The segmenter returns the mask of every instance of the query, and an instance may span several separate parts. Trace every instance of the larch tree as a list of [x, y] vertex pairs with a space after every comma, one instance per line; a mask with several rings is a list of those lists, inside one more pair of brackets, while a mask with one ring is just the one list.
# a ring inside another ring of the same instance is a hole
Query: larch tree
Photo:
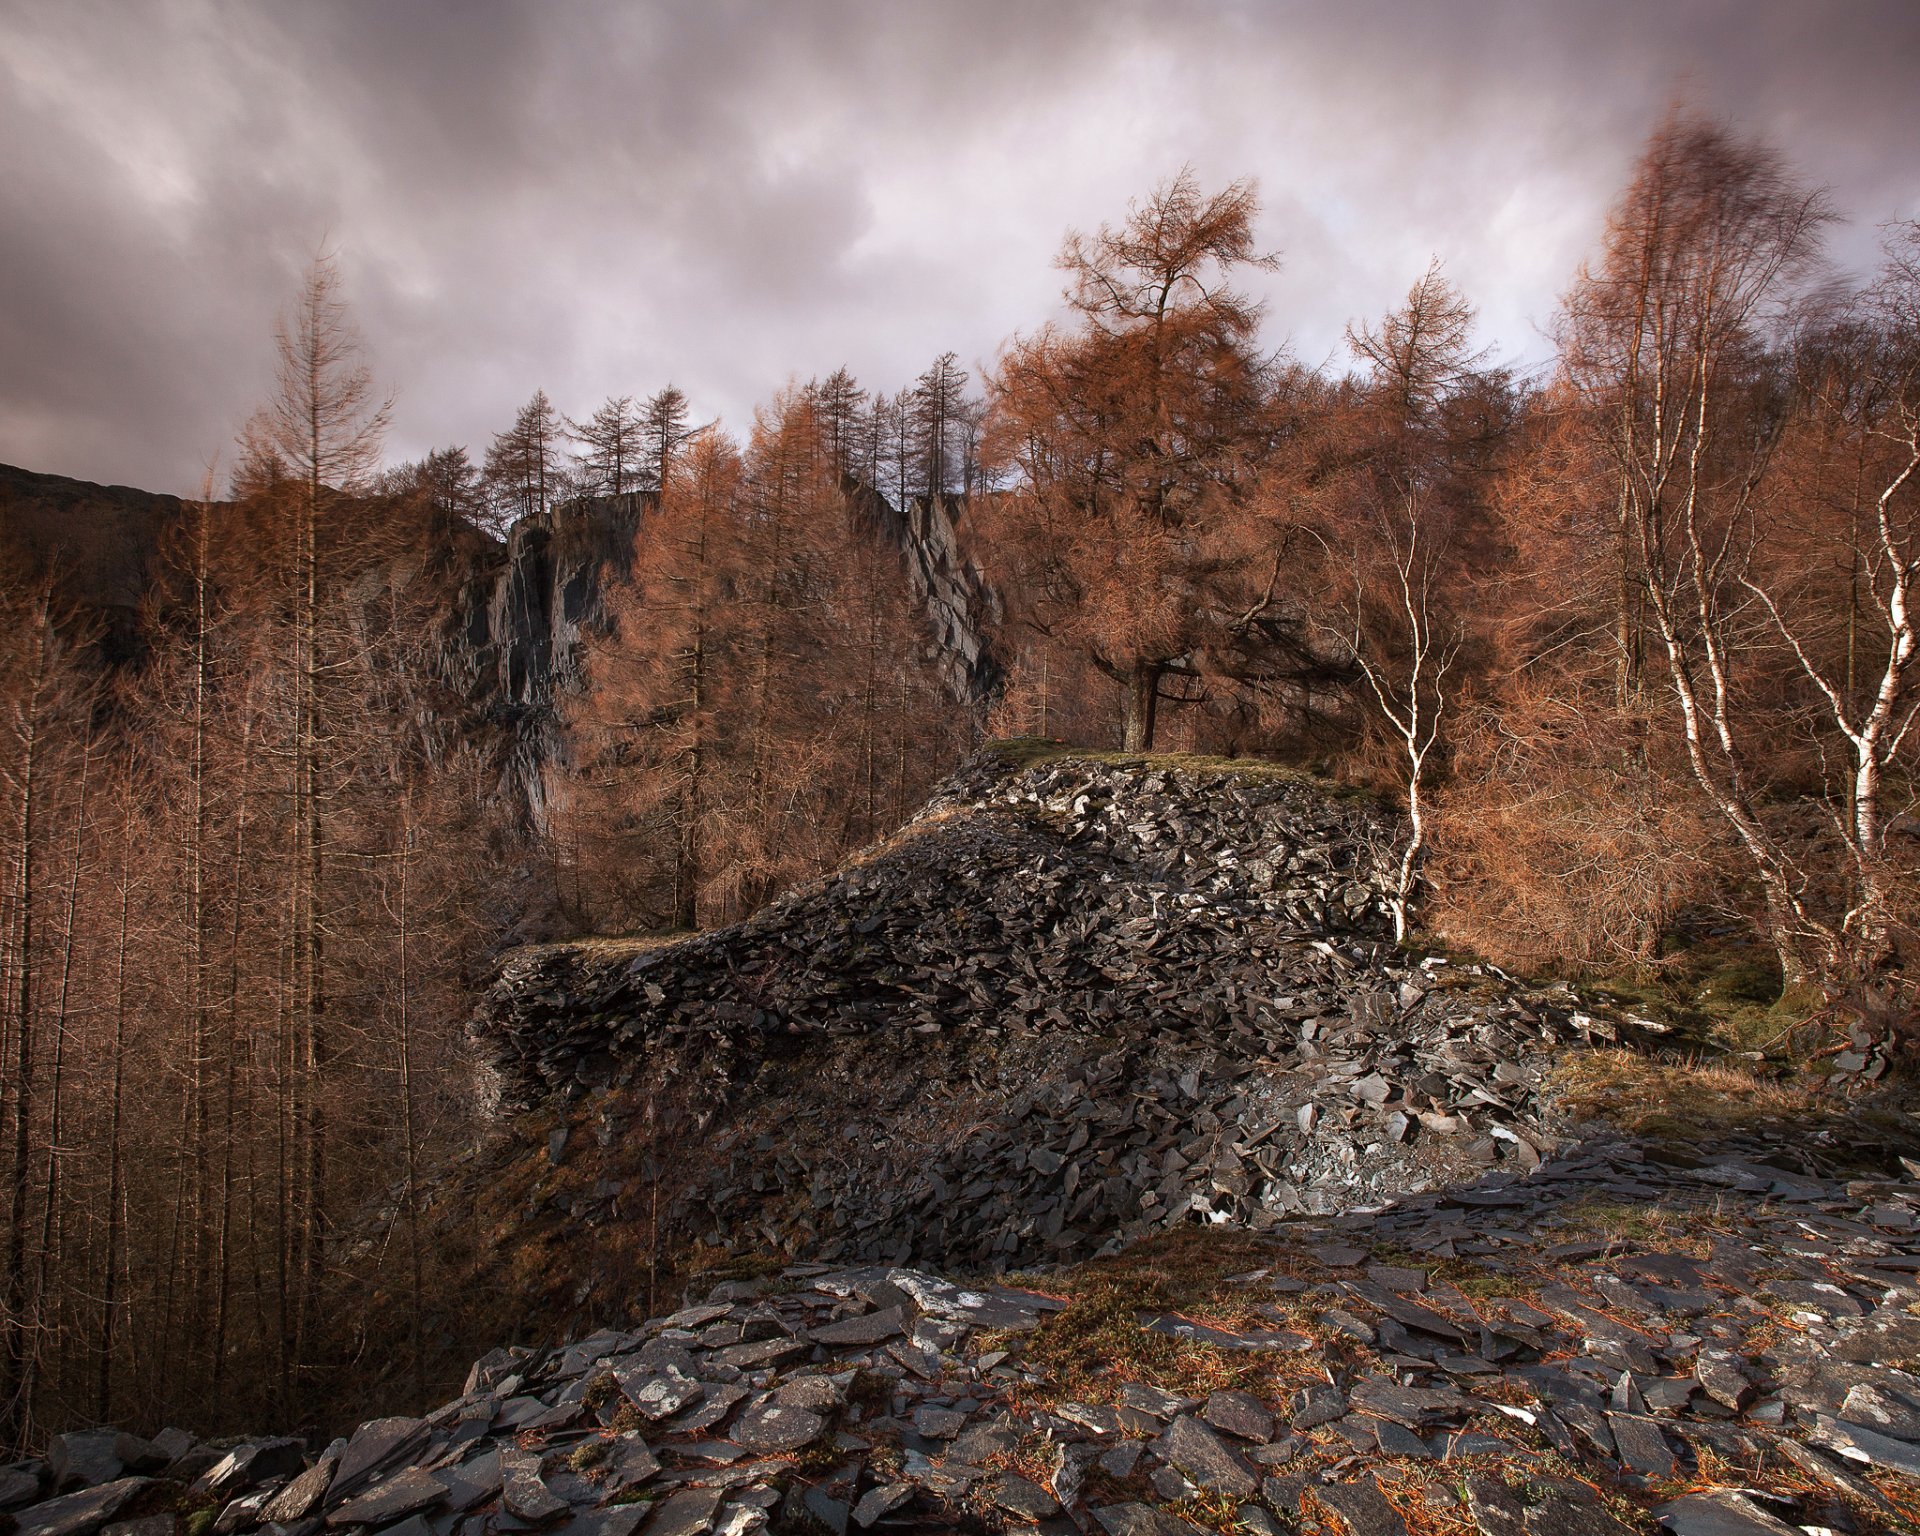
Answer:
[[648, 471], [644, 422], [630, 397], [623, 396], [607, 400], [586, 423], [568, 421], [568, 431], [582, 447], [581, 462], [583, 486], [590, 494], [620, 496], [640, 488]]
[[266, 441], [288, 469], [287, 528], [292, 629], [290, 738], [287, 747], [294, 842], [288, 916], [292, 1011], [301, 1074], [305, 1081], [301, 1134], [299, 1297], [295, 1336], [303, 1341], [311, 1329], [330, 1238], [325, 1081], [330, 1063], [323, 900], [327, 871], [325, 755], [334, 747], [334, 722], [321, 718], [334, 657], [322, 653], [321, 527], [346, 498], [365, 488], [377, 467], [391, 402], [376, 393], [360, 339], [342, 296], [338, 262], [325, 254], [310, 264], [294, 307], [275, 327], [276, 383], [264, 416]]
[[1026, 595], [1022, 617], [1040, 634], [1073, 639], [1125, 693], [1123, 747], [1131, 752], [1152, 748], [1164, 682], [1173, 673], [1196, 673], [1208, 630], [1209, 578], [1220, 562], [1215, 536], [1234, 519], [1248, 488], [1250, 459], [1262, 441], [1268, 364], [1256, 345], [1261, 308], [1232, 285], [1236, 272], [1276, 266], [1255, 244], [1258, 199], [1250, 181], [1207, 196], [1189, 169], [1134, 206], [1124, 226], [1069, 236], [1059, 259], [1077, 324], [1070, 331], [1049, 327], [1009, 344], [990, 382], [989, 460], [1010, 469], [1014, 481], [997, 510], [996, 540], [1006, 550], [1006, 583]]
[[494, 438], [485, 456], [484, 476], [500, 521], [506, 525], [526, 518], [551, 524], [553, 505], [567, 493], [568, 477], [564, 446], [565, 426], [562, 418], [543, 390], [538, 390], [518, 413], [512, 426]]
[[942, 354], [918, 379], [910, 391], [910, 417], [916, 443], [918, 485], [930, 500], [954, 490], [956, 478], [964, 489], [963, 470], [967, 461], [963, 430], [969, 374], [959, 366], [957, 354], [950, 351]]
[[669, 481], [676, 456], [698, 429], [690, 424], [690, 405], [683, 392], [670, 383], [647, 399], [640, 413], [639, 432], [644, 464], [655, 490], [664, 490]]

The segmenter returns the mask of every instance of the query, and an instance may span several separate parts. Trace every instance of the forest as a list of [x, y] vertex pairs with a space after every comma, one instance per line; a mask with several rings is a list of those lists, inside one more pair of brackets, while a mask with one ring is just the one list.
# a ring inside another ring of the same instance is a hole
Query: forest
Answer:
[[[383, 1372], [424, 1406], [446, 1306], [424, 1220], [440, 1168], [474, 1144], [488, 1101], [462, 1033], [477, 985], [508, 946], [569, 935], [660, 932], [726, 925], [888, 835], [979, 742], [1031, 736], [1109, 750], [1280, 758], [1394, 798], [1406, 811], [1395, 919], [1403, 939], [1476, 952], [1525, 975], [1651, 976], [1704, 933], [1739, 939], [1806, 1029], [1902, 1040], [1913, 1025], [1915, 613], [1920, 507], [1920, 224], [1886, 225], [1883, 269], [1854, 282], [1824, 258], [1837, 210], [1774, 148], [1680, 109], [1656, 126], [1554, 316], [1554, 365], [1524, 375], [1476, 349], [1474, 307], [1436, 257], [1388, 314], [1354, 319], [1343, 368], [1301, 364], [1245, 284], [1285, 256], [1260, 245], [1258, 188], [1179, 173], [1060, 249], [1065, 305], [970, 373], [951, 352], [893, 393], [839, 371], [780, 389], [744, 424], [704, 422], [672, 384], [567, 416], [541, 390], [483, 449], [385, 461], [386, 404], [332, 260], [317, 259], [273, 335], [277, 383], [218, 474], [165, 525], [129, 634], [112, 635], [58, 562], [0, 537], [0, 1241], [0, 1438], [16, 1446], [74, 1422], [300, 1425], [329, 1417], [354, 1373]], [[497, 713], [459, 657], [463, 583], [514, 539], [608, 501], [634, 509], [634, 539], [598, 575], [603, 602], [555, 694], [535, 794], [511, 789]], [[886, 530], [914, 510], [942, 517], [980, 594], [987, 662], [962, 677], [930, 636], [926, 597]]]

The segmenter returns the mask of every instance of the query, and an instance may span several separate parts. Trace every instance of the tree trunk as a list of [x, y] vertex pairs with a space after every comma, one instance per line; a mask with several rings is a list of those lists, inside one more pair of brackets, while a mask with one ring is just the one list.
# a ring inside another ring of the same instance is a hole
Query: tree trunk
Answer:
[[42, 715], [50, 658], [50, 599], [43, 595], [35, 621], [32, 669], [25, 683], [21, 717], [19, 814], [12, 894], [17, 923], [11, 983], [15, 1044], [8, 1239], [0, 1324], [0, 1444], [23, 1445], [31, 1428], [22, 1388], [28, 1376], [32, 1344], [27, 1323], [27, 1233], [31, 1170], [31, 1129], [36, 1100], [33, 1027], [36, 876], [41, 757], [45, 722]]
[[1164, 669], [1160, 663], [1136, 661], [1129, 676], [1122, 750], [1129, 752], [1141, 753], [1151, 751], [1154, 743], [1159, 697], [1159, 682]]

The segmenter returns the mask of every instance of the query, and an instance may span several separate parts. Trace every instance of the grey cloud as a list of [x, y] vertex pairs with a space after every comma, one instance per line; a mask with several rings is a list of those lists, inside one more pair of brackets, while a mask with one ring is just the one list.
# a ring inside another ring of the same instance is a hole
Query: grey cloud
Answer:
[[254, 403], [268, 376], [271, 320], [320, 242], [335, 243], [378, 373], [399, 392], [392, 452], [486, 439], [538, 385], [571, 412], [672, 379], [737, 427], [785, 380], [849, 363], [870, 385], [897, 388], [948, 347], [973, 366], [1056, 310], [1060, 281], [1049, 265], [1064, 229], [1119, 218], [1128, 200], [1189, 161], [1210, 182], [1257, 174], [1284, 270], [1262, 284], [1272, 333], [1308, 361], [1339, 357], [1343, 325], [1386, 308], [1434, 253], [1479, 304], [1487, 339], [1523, 362], [1545, 355], [1539, 332], [1653, 119], [1676, 91], [1772, 140], [1857, 219], [1833, 243], [1842, 265], [1870, 262], [1877, 221], [1920, 213], [1920, 106], [1905, 78], [1920, 50], [1920, 12], [1901, 0], [1818, 8], [1781, 0], [1706, 3], [1358, 0], [1339, 6], [1259, 0], [884, 3], [540, 4], [533, 0], [153, 0], [13, 0], [0, 25], [0, 459], [90, 477], [188, 490]]

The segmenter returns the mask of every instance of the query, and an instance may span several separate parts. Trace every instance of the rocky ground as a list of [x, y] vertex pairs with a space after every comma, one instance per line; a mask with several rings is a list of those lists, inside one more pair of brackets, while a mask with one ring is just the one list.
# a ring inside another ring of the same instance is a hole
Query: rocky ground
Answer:
[[47, 1461], [0, 1470], [0, 1496], [21, 1536], [162, 1536], [271, 1530], [275, 1536], [484, 1536], [541, 1529], [580, 1536], [668, 1536], [769, 1531], [1325, 1532], [1332, 1536], [1475, 1532], [1489, 1536], [1617, 1536], [1664, 1527], [1680, 1536], [1754, 1536], [1909, 1529], [1920, 1508], [1920, 1183], [1879, 1137], [1829, 1126], [1789, 1138], [1749, 1132], [1706, 1147], [1600, 1139], [1517, 1171], [1335, 1217], [1289, 1217], [1262, 1234], [1191, 1227], [1080, 1268], [1003, 1284], [962, 1285], [917, 1267], [799, 1265], [756, 1282], [729, 1281], [671, 1315], [546, 1350], [497, 1350], [474, 1365], [463, 1395], [422, 1418], [378, 1419], [317, 1453], [286, 1439], [208, 1449], [172, 1431], [152, 1443], [104, 1430], [58, 1438]]
[[[551, 1294], [531, 1316], [597, 1319], [555, 1347], [496, 1349], [473, 1366], [463, 1394], [422, 1418], [382, 1418], [327, 1446], [287, 1437], [208, 1446], [172, 1429], [149, 1441], [107, 1429], [58, 1436], [44, 1460], [0, 1468], [0, 1536], [483, 1536], [698, 1536], [710, 1532], [1324, 1532], [1328, 1536], [1780, 1536], [1913, 1530], [1920, 1507], [1920, 1127], [1884, 1080], [1844, 1115], [1741, 1077], [1643, 1061], [1661, 1025], [1387, 940], [1384, 892], [1396, 824], [1374, 803], [1295, 776], [1210, 765], [984, 756], [896, 840], [738, 927], [675, 942], [554, 945], [510, 960], [477, 1017], [514, 1136], [435, 1189], [442, 1238], [498, 1250], [469, 1287]], [[1568, 1066], [1639, 1062], [1610, 1081], [1701, 1088], [1631, 1134], [1586, 1120]], [[1857, 1083], [1885, 1066], [1865, 1048], [1837, 1061]]]
[[1291, 1213], [1324, 1213], [1504, 1167], [1525, 1170], [1558, 1143], [1542, 1086], [1564, 1049], [1636, 1038], [1635, 1022], [1584, 1008], [1570, 990], [1522, 987], [1484, 966], [1406, 952], [1391, 943], [1385, 905], [1398, 822], [1370, 800], [1283, 772], [1069, 758], [1022, 766], [990, 753], [975, 761], [891, 844], [734, 927], [671, 943], [550, 945], [514, 956], [484, 1000], [474, 1026], [511, 1106], [553, 1105], [547, 1176], [533, 1181], [528, 1215], [556, 1216], [576, 1233], [628, 1226], [666, 1180], [669, 1223], [684, 1236], [726, 1249], [980, 1269], [1073, 1261], [1197, 1219], [1266, 1228]]

